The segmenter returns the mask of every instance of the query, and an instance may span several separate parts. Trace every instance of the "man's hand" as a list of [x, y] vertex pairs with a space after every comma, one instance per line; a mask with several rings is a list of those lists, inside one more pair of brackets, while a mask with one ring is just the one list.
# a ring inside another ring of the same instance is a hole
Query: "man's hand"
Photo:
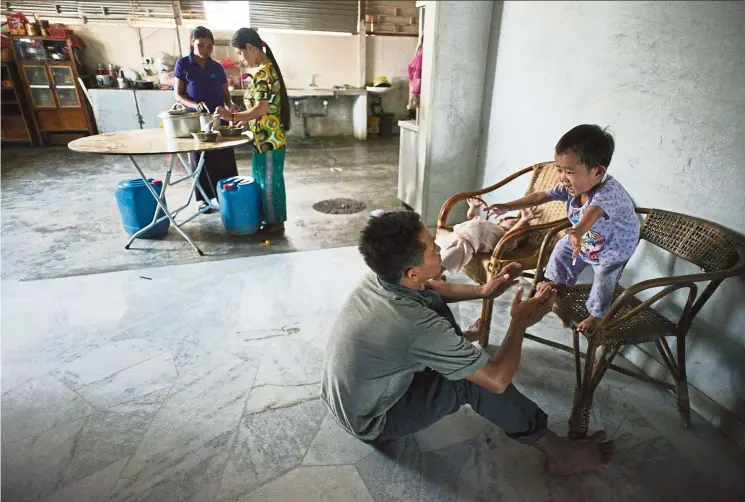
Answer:
[[577, 258], [581, 251], [581, 245], [580, 240], [581, 234], [579, 237], [576, 228], [570, 228], [565, 231], [569, 237], [569, 240], [573, 250], [572, 257], [573, 260]]
[[535, 324], [541, 320], [551, 309], [557, 298], [557, 290], [547, 288], [541, 293], [529, 299], [522, 301], [523, 289], [518, 290], [513, 301], [510, 313], [513, 321], [518, 323], [521, 327], [526, 328]]
[[494, 217], [498, 217], [507, 213], [510, 209], [504, 204], [494, 204], [487, 207], [486, 214], [487, 214], [487, 218], [492, 216]]
[[476, 293], [478, 297], [483, 299], [494, 298], [501, 295], [508, 289], [518, 282], [517, 278], [522, 274], [522, 269], [519, 263], [513, 263], [509, 264], [501, 270], [499, 275], [491, 279], [486, 283], [475, 288]]
[[533, 207], [520, 210], [520, 219], [524, 221], [528, 222], [538, 217], [542, 214], [542, 210], [536, 207]]

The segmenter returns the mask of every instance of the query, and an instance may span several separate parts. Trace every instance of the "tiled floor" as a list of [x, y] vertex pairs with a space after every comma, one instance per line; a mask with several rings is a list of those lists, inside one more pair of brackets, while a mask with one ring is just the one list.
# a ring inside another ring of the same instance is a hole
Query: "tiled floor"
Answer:
[[[372, 209], [399, 210], [402, 204], [396, 197], [398, 166], [398, 138], [359, 140], [352, 138], [292, 138], [288, 146], [285, 169], [288, 220], [285, 233], [272, 235], [270, 247], [260, 245], [268, 238], [264, 235], [231, 236], [226, 234], [219, 214], [204, 215], [185, 225], [184, 229], [207, 255], [201, 258], [172, 227], [165, 239], [135, 241], [129, 253], [123, 250], [127, 241], [114, 198], [114, 191], [119, 181], [138, 177], [128, 158], [71, 152], [67, 147], [38, 148], [2, 147], [2, 279], [35, 280], [251, 256], [349, 246], [354, 244]], [[312, 209], [315, 202], [334, 197], [350, 198], [366, 203], [366, 210], [350, 215], [327, 215]], [[156, 178], [163, 178], [167, 160], [165, 156], [143, 156], [137, 159], [145, 173]], [[251, 147], [241, 147], [235, 152], [240, 175], [251, 176]], [[172, 208], [183, 203], [188, 195], [187, 183], [168, 188], [166, 198]], [[187, 174], [177, 162], [173, 179]], [[179, 222], [197, 207], [192, 200], [192, 208], [179, 217]]]
[[[353, 247], [23, 283], [6, 281], [2, 284], [2, 499], [10, 501], [102, 501], [106, 500], [201, 501], [461, 501], [742, 500], [745, 495], [745, 455], [722, 439], [710, 425], [696, 415], [693, 430], [680, 430], [673, 398], [653, 387], [613, 373], [600, 385], [593, 414], [593, 427], [605, 427], [618, 443], [618, 454], [606, 472], [559, 479], [544, 475], [535, 451], [507, 439], [504, 434], [467, 408], [412, 437], [376, 450], [343, 433], [318, 401], [318, 381], [328, 329], [342, 301], [365, 271]], [[574, 384], [570, 356], [526, 341], [517, 385], [549, 413], [552, 427], [564, 433]], [[566, 336], [554, 318], [549, 318], [531, 331], [555, 338]], [[503, 311], [507, 297], [497, 307], [492, 337], [497, 343], [507, 321]], [[455, 312], [465, 324], [477, 316], [478, 303], [459, 304]]]

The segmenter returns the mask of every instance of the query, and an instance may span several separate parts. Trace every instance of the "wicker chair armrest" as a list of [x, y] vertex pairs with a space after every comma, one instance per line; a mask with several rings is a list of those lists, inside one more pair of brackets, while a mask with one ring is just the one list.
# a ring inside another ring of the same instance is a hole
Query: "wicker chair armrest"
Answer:
[[547, 263], [550, 256], [549, 246], [553, 239], [562, 231], [571, 227], [572, 227], [572, 223], [568, 220], [561, 220], [553, 224], [551, 229], [547, 233], [543, 241], [540, 249], [534, 281], [533, 283], [534, 287], [543, 280], [543, 271]]
[[478, 197], [491, 192], [503, 186], [517, 178], [525, 174], [533, 171], [535, 166], [530, 166], [519, 171], [511, 175], [495, 184], [488, 187], [477, 190], [457, 193], [446, 200], [441, 209], [437, 226], [438, 229], [448, 229], [447, 222], [447, 218], [449, 213], [458, 202], [474, 197]]
[[635, 295], [642, 291], [652, 288], [656, 288], [677, 285], [686, 285], [699, 282], [721, 280], [740, 275], [745, 274], [745, 245], [739, 244], [737, 246], [738, 259], [734, 265], [724, 270], [694, 274], [690, 274], [679, 276], [665, 277], [646, 280], [633, 285], [625, 290], [623, 294], [618, 297], [619, 302], [630, 296]]

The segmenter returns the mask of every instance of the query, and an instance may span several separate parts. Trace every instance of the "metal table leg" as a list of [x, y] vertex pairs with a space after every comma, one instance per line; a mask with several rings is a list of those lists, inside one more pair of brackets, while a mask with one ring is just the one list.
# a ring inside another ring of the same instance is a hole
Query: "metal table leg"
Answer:
[[181, 228], [181, 226], [206, 211], [207, 208], [194, 214], [180, 223], [176, 222], [175, 217], [181, 210], [188, 206], [191, 199], [198, 184], [198, 178], [204, 164], [204, 152], [202, 152], [197, 168], [192, 174], [193, 181], [186, 204], [179, 208], [173, 211], [169, 211], [164, 201], [166, 188], [169, 184], [172, 171], [176, 156], [172, 158], [165, 176], [163, 188], [160, 197], [148, 181], [146, 176], [138, 164], [133, 156], [128, 156], [140, 176], [145, 182], [146, 186], [156, 201], [157, 205], [163, 211], [164, 215], [159, 217], [157, 209], [153, 219], [150, 224], [133, 235], [125, 246], [127, 250], [134, 240], [146, 232], [150, 230], [167, 217], [172, 224], [181, 235], [192, 247], [199, 255], [204, 256], [202, 251]]

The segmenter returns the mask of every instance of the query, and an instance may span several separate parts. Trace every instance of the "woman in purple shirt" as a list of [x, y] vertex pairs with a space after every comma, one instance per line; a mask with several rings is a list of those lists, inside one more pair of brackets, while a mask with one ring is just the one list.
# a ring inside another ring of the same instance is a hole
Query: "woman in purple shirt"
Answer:
[[[210, 58], [214, 45], [214, 38], [210, 29], [200, 26], [192, 30], [190, 43], [191, 47], [190, 54], [178, 60], [174, 70], [174, 87], [177, 101], [192, 110], [203, 110], [213, 113], [218, 106], [232, 107], [232, 100], [229, 92], [226, 73], [220, 63]], [[217, 182], [221, 179], [238, 175], [235, 154], [232, 148], [205, 152], [204, 166], [198, 182], [210, 200], [206, 200], [199, 190], [196, 191], [196, 197], [201, 209], [210, 210], [217, 207], [216, 199], [217, 195], [216, 188]], [[192, 169], [196, 169], [199, 158], [197, 153], [191, 152], [190, 157]]]

